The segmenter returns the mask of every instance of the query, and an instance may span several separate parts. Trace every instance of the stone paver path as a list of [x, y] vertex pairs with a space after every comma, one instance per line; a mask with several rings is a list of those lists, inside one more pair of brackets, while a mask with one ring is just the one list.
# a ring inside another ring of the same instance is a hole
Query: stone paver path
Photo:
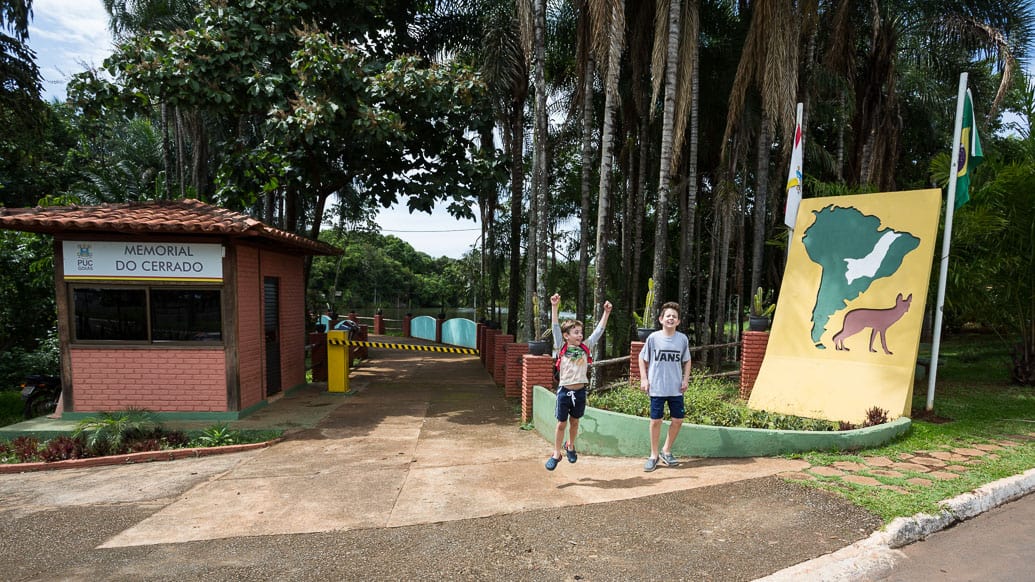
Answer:
[[1035, 441], [1035, 431], [1028, 434], [1017, 435], [987, 443], [974, 443], [942, 450], [921, 450], [910, 453], [898, 453], [891, 458], [884, 456], [861, 456], [862, 462], [838, 461], [828, 465], [815, 465], [802, 470], [782, 473], [778, 476], [795, 481], [820, 481], [850, 483], [856, 485], [894, 491], [906, 494], [921, 488], [929, 487], [936, 482], [958, 479], [967, 471], [988, 461], [998, 459], [998, 452], [1020, 446], [1024, 442]]

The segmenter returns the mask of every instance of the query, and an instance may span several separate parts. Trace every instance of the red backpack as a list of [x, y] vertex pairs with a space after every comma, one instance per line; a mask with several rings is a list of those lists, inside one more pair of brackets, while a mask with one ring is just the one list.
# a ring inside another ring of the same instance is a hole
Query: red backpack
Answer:
[[[555, 380], [559, 380], [559, 370], [561, 359], [567, 351], [569, 345], [566, 341], [559, 351], [555, 361], [554, 378]], [[592, 359], [590, 350], [584, 343], [580, 343], [579, 346], [586, 354], [587, 360], [588, 363], [592, 363]]]

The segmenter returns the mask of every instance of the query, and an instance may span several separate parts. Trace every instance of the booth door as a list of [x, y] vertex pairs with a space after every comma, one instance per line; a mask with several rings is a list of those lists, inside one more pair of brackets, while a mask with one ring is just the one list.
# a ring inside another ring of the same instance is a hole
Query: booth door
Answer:
[[264, 280], [264, 326], [266, 361], [266, 393], [267, 397], [277, 393], [281, 391], [281, 367], [279, 330], [279, 282], [277, 278], [267, 277]]

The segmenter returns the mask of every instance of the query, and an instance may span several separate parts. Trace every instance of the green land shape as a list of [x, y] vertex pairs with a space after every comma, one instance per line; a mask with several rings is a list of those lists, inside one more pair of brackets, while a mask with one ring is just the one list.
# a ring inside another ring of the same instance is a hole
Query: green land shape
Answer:
[[[825, 349], [820, 340], [832, 315], [866, 291], [874, 281], [891, 276], [899, 270], [906, 255], [920, 246], [920, 239], [910, 233], [881, 227], [880, 217], [864, 214], [855, 208], [831, 205], [813, 212], [816, 221], [804, 232], [803, 243], [810, 259], [822, 267], [822, 273], [812, 313], [811, 338], [818, 349]], [[848, 265], [845, 259], [856, 259], [864, 257], [871, 253], [879, 240], [889, 231], [899, 235], [891, 244], [882, 262], [872, 277], [864, 276], [849, 282], [847, 277]]]

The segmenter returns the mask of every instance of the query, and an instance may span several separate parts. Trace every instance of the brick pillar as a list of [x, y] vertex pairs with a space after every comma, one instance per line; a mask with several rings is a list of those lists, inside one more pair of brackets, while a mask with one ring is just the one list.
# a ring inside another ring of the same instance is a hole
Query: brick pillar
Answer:
[[312, 378], [314, 382], [326, 382], [328, 378], [327, 359], [327, 337], [325, 333], [312, 332], [308, 334], [308, 342], [311, 347], [310, 360], [312, 372]]
[[514, 336], [507, 334], [501, 334], [496, 336], [494, 348], [495, 355], [494, 358], [494, 364], [491, 372], [496, 384], [501, 386], [505, 384], [505, 367], [507, 362], [505, 349], [507, 345], [514, 343]]
[[527, 423], [531, 421], [532, 417], [533, 386], [537, 385], [552, 389], [553, 385], [553, 359], [550, 355], [536, 356], [526, 354], [522, 356], [522, 384], [521, 388], [522, 404], [522, 422]]
[[374, 333], [377, 335], [385, 335], [385, 324], [384, 320], [383, 315], [379, 310], [374, 316]]
[[435, 339], [436, 343], [442, 343], [442, 328], [445, 321], [444, 317], [440, 317], [436, 319], [436, 334]]
[[765, 355], [770, 332], [754, 331], [744, 331], [742, 337], [742, 349], [740, 379], [740, 389], [739, 394], [742, 399], [749, 399], [752, 390]]
[[639, 356], [646, 342], [636, 341], [632, 341], [630, 344], [630, 366], [629, 377], [630, 381], [634, 386], [638, 386], [640, 381], [640, 361]]
[[528, 351], [528, 347], [527, 343], [512, 343], [504, 345], [504, 356], [505, 360], [503, 384], [505, 397], [520, 397], [523, 372], [522, 358]]
[[490, 329], [488, 327], [482, 324], [478, 324], [476, 338], [476, 347], [479, 353], [479, 357], [484, 367], [485, 364], [485, 344], [487, 333]]
[[[368, 328], [370, 327], [366, 324], [360, 324], [359, 329], [354, 338], [359, 341], [368, 341], [369, 337]], [[368, 359], [368, 349], [365, 345], [361, 347], [355, 348], [354, 354], [363, 359]]]
[[402, 324], [402, 333], [403, 337], [408, 338], [412, 337], [411, 323], [412, 319], [412, 315], [408, 313], [403, 317]]
[[479, 352], [479, 357], [481, 358], [482, 341], [485, 328], [484, 323], [476, 323], [476, 336], [475, 347]]
[[484, 362], [486, 370], [491, 374], [494, 369], [495, 355], [495, 340], [500, 334], [500, 330], [489, 330], [486, 334], [484, 350]]

